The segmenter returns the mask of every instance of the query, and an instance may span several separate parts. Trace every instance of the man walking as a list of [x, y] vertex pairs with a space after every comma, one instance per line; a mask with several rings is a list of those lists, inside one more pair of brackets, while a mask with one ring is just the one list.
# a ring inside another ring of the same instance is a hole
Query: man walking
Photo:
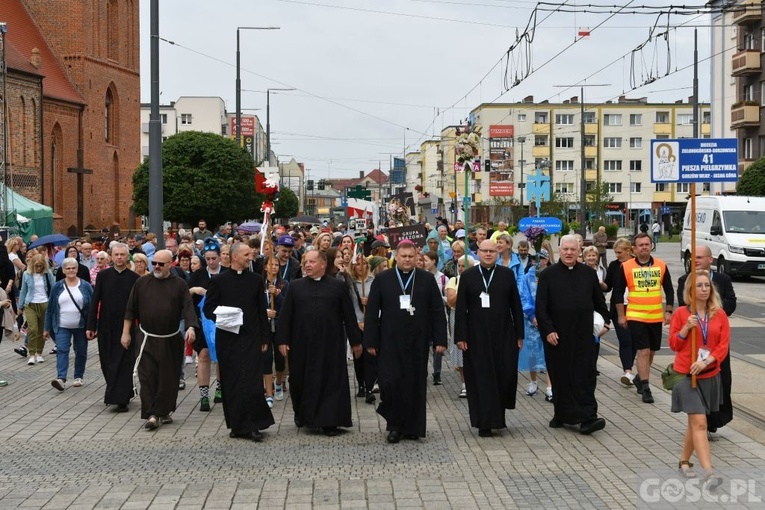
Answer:
[[262, 356], [270, 344], [264, 285], [262, 277], [248, 270], [253, 251], [247, 244], [239, 242], [231, 246], [231, 268], [209, 281], [204, 308], [205, 315], [212, 320], [216, 319], [215, 311], [218, 306], [234, 307], [243, 311], [243, 322], [237, 333], [216, 327], [216, 348], [221, 375], [224, 417], [232, 438], [242, 438], [260, 441], [263, 437], [260, 431], [275, 423], [266, 401], [261, 371], [252, 368], [262, 366]]
[[505, 409], [515, 409], [517, 385], [518, 354], [522, 346], [525, 333], [521, 300], [513, 271], [497, 264], [497, 244], [490, 240], [484, 240], [479, 247], [480, 265], [464, 270], [457, 294], [454, 341], [457, 348], [463, 351], [463, 370], [467, 393], [471, 426], [478, 428], [480, 437], [492, 437], [492, 429], [505, 429]]
[[170, 272], [172, 253], [168, 250], [158, 250], [154, 256], [152, 277], [139, 278], [133, 287], [126, 307], [121, 342], [126, 351], [131, 346], [133, 321], [138, 321], [137, 350], [136, 372], [140, 383], [141, 417], [147, 421], [144, 427], [148, 430], [155, 430], [162, 424], [172, 423], [171, 413], [175, 410], [178, 391], [178, 366], [184, 351], [184, 336], [179, 330], [181, 317], [186, 321], [185, 341], [189, 343], [194, 341], [198, 323], [186, 282]]
[[[642, 232], [636, 235], [634, 242], [636, 257], [622, 263], [622, 271], [617, 272], [613, 287], [613, 300], [616, 304], [619, 324], [629, 330], [637, 355], [638, 376], [633, 381], [644, 403], [653, 403], [654, 399], [649, 384], [650, 368], [656, 351], [660, 350], [662, 334], [662, 324], [668, 325], [671, 319], [674, 301], [673, 286], [665, 261], [651, 256], [651, 236]], [[628, 292], [628, 305], [624, 305], [625, 292]], [[662, 306], [662, 289], [666, 303]]]
[[112, 267], [100, 271], [96, 283], [86, 326], [86, 338], [92, 341], [97, 332], [100, 364], [106, 385], [104, 400], [105, 405], [116, 404], [118, 412], [128, 412], [128, 404], [134, 395], [133, 390], [132, 374], [135, 362], [135, 349], [124, 349], [120, 343], [127, 303], [132, 289], [139, 276], [127, 267], [129, 259], [128, 246], [123, 243], [117, 243], [112, 248]]
[[377, 412], [387, 420], [388, 443], [397, 443], [402, 439], [417, 439], [426, 435], [426, 397], [429, 344], [433, 343], [436, 355], [441, 354], [446, 350], [446, 324], [443, 299], [433, 276], [430, 272], [415, 268], [417, 253], [416, 245], [408, 240], [403, 240], [397, 245], [395, 258], [396, 266], [391, 270], [380, 273], [372, 283], [364, 321], [364, 346], [369, 354], [378, 358], [378, 378], [381, 400]]
[[287, 357], [290, 369], [289, 381], [296, 427], [308, 426], [322, 429], [327, 436], [337, 436], [338, 427], [352, 427], [350, 391], [346, 362], [346, 341], [350, 342], [355, 358], [361, 355], [362, 335], [357, 323], [348, 287], [338, 279], [326, 276], [327, 261], [325, 253], [313, 249], [305, 254], [305, 277], [291, 282], [281, 310], [281, 316], [277, 329], [277, 344], [283, 356]]
[[598, 345], [593, 337], [593, 312], [598, 312], [606, 321], [610, 322], [603, 293], [599, 285], [596, 272], [584, 264], [577, 262], [579, 243], [575, 236], [568, 235], [561, 237], [559, 262], [540, 273], [536, 299], [536, 317], [541, 337], [545, 340], [545, 357], [551, 382], [555, 389], [554, 404], [554, 414], [549, 426], [556, 429], [566, 424], [580, 424], [580, 432], [586, 435], [605, 428], [606, 421], [597, 415], [597, 402], [595, 398], [597, 350]]

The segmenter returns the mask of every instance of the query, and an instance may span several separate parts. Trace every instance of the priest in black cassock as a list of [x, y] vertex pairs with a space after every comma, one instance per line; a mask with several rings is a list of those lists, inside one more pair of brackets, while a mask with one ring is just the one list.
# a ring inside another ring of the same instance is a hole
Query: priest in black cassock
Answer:
[[429, 346], [432, 341], [437, 354], [446, 350], [446, 326], [443, 299], [431, 272], [414, 268], [418, 250], [412, 241], [404, 240], [397, 245], [395, 258], [396, 264], [394, 269], [381, 272], [373, 281], [368, 300], [364, 323], [364, 346], [369, 354], [378, 358], [378, 379], [381, 401], [377, 411], [387, 422], [388, 442], [397, 443], [402, 439], [417, 439], [426, 435], [426, 395]]
[[248, 269], [253, 250], [245, 243], [235, 243], [230, 250], [231, 270], [222, 272], [209, 281], [203, 313], [211, 320], [217, 319], [214, 312], [218, 306], [234, 307], [243, 310], [243, 322], [238, 333], [216, 328], [216, 348], [221, 375], [224, 416], [232, 438], [242, 438], [260, 441], [263, 437], [260, 431], [275, 423], [271, 412], [266, 402], [261, 368], [263, 355], [270, 343], [263, 278]]
[[290, 287], [281, 309], [279, 322], [277, 327], [276, 342], [282, 355], [288, 358], [289, 368], [290, 395], [293, 405], [295, 425], [321, 428], [326, 435], [335, 436], [338, 432], [337, 427], [352, 427], [350, 389], [346, 360], [346, 342], [350, 342], [354, 355], [357, 359], [361, 354], [362, 335], [357, 323], [348, 288], [342, 281], [325, 275], [327, 264], [326, 254], [317, 250], [306, 251], [304, 267], [305, 277], [290, 282]]
[[118, 412], [128, 412], [128, 404], [133, 396], [133, 388], [132, 373], [135, 361], [135, 353], [133, 349], [124, 349], [120, 343], [126, 306], [130, 294], [134, 284], [139, 277], [136, 273], [128, 268], [129, 255], [127, 244], [119, 243], [112, 246], [112, 267], [100, 271], [96, 283], [86, 326], [86, 337], [91, 341], [97, 334], [101, 369], [106, 383], [104, 403], [108, 405], [116, 403]]
[[480, 265], [465, 270], [459, 281], [455, 311], [455, 344], [463, 353], [463, 370], [467, 393], [471, 426], [478, 428], [480, 437], [492, 437], [492, 429], [505, 429], [505, 409], [515, 409], [517, 385], [518, 356], [525, 335], [521, 300], [513, 271], [497, 264], [497, 244], [490, 240], [484, 240], [479, 247]]
[[580, 424], [580, 433], [590, 434], [605, 427], [606, 421], [597, 415], [597, 402], [595, 398], [597, 350], [598, 345], [593, 334], [593, 313], [598, 312], [609, 325], [610, 321], [603, 293], [599, 285], [597, 274], [592, 268], [576, 261], [580, 251], [578, 239], [572, 235], [565, 235], [560, 240], [560, 261], [540, 273], [536, 299], [536, 316], [541, 336], [544, 340], [545, 356], [549, 375], [554, 391], [554, 415], [548, 426], [558, 428], [566, 424]]

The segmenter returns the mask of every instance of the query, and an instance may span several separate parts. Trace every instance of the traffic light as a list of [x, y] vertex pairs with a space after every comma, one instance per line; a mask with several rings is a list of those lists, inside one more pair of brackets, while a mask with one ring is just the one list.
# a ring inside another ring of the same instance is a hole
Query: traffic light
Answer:
[[485, 159], [487, 160], [484, 160], [484, 171], [489, 172], [491, 171], [491, 162], [489, 159]]
[[312, 180], [307, 180], [306, 187], [307, 190], [309, 191], [313, 191], [314, 187], [314, 181]]
[[324, 179], [320, 179], [318, 183], [318, 190], [324, 190], [325, 188], [325, 183]]

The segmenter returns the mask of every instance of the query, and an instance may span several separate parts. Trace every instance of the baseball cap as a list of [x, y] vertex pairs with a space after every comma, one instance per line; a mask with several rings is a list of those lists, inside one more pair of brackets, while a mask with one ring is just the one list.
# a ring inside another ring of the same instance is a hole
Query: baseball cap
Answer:
[[318, 234], [320, 233], [320, 229], [317, 227], [315, 226], [310, 229], [310, 234]]
[[136, 234], [135, 236], [135, 240], [138, 241], [142, 241], [144, 240], [144, 236], [141, 234]]
[[464, 238], [466, 234], [464, 229], [458, 229], [455, 235], [456, 238]]
[[279, 236], [277, 240], [277, 245], [279, 246], [294, 247], [294, 239], [289, 235], [284, 234], [284, 235]]
[[381, 247], [390, 248], [389, 244], [384, 241], [376, 240], [372, 243], [371, 248], [371, 250], [375, 250], [377, 248]]
[[539, 258], [543, 258], [549, 260], [550, 260], [550, 257], [547, 249], [543, 248], [542, 248], [539, 253]]

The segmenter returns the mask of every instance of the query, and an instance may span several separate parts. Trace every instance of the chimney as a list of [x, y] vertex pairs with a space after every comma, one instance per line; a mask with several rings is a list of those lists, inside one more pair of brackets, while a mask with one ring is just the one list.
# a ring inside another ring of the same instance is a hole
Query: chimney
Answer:
[[36, 47], [34, 48], [33, 48], [31, 53], [30, 62], [35, 68], [39, 69], [41, 65], [41, 57], [39, 49]]
[[694, 96], [689, 96], [688, 101], [689, 104], [693, 104]]
[[523, 103], [533, 103], [534, 101], [534, 96], [532, 95], [528, 95], [530, 96], [526, 96], [523, 100]]
[[675, 104], [682, 104], [683, 102], [683, 101], [681, 98], [680, 100], [676, 100]]
[[618, 103], [623, 103], [627, 102], [626, 100], [626, 96], [624, 95], [620, 95], [618, 99]]
[[563, 100], [563, 104], [569, 104], [569, 100]]
[[359, 171], [359, 179], [363, 179], [364, 177], [364, 171]]
[[570, 102], [574, 104], [578, 104], [578, 96], [572, 96], [570, 100]]

